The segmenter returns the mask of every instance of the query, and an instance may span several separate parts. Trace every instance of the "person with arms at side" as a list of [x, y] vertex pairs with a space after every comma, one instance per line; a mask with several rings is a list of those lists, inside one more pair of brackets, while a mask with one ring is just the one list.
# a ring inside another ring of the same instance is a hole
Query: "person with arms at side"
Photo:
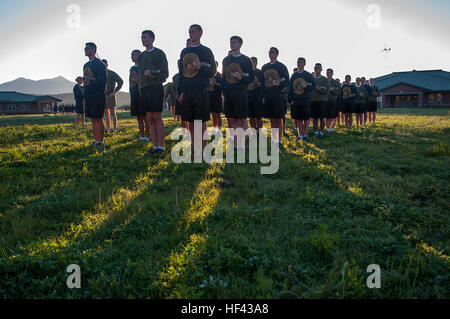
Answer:
[[[316, 86], [312, 94], [311, 101], [311, 118], [313, 119], [314, 133], [316, 137], [325, 135], [323, 133], [325, 129], [328, 98], [329, 88], [329, 82], [327, 78], [321, 75], [322, 69], [321, 63], [316, 63], [314, 70], [315, 75], [314, 77]], [[320, 125], [320, 132], [319, 129], [319, 123]]]
[[93, 42], [87, 42], [85, 48], [85, 54], [90, 60], [83, 66], [83, 80], [85, 89], [86, 113], [87, 117], [91, 118], [95, 140], [93, 146], [99, 151], [104, 151], [105, 147], [104, 138], [104, 128], [103, 119], [105, 107], [105, 93], [107, 78], [107, 73], [105, 64], [96, 57], [97, 47]]
[[369, 99], [371, 95], [372, 97], [372, 86], [367, 83], [366, 84], [366, 79], [367, 78], [363, 77], [361, 79], [361, 84], [366, 90], [368, 95], [366, 101], [364, 105], [363, 116], [364, 126], [366, 126], [368, 118], [368, 111]]
[[139, 87], [138, 64], [138, 58], [141, 52], [141, 51], [136, 49], [132, 51], [131, 56], [132, 61], [136, 64], [130, 68], [130, 72], [129, 85], [130, 89], [131, 109], [131, 116], [136, 116], [140, 135], [140, 141], [149, 142], [150, 132], [150, 124], [146, 115], [146, 111], [141, 107], [140, 98]]
[[374, 80], [372, 77], [369, 81], [372, 91], [372, 93], [369, 98], [368, 101], [369, 122], [369, 123], [374, 125], [376, 121], [376, 115], [378, 104], [377, 98], [381, 95], [380, 92], [379, 88], [375, 85]]
[[141, 34], [142, 45], [147, 49], [138, 56], [138, 72], [139, 80], [140, 100], [141, 106], [146, 112], [147, 119], [150, 123], [150, 127], [153, 147], [147, 153], [147, 155], [155, 155], [160, 156], [165, 154], [165, 129], [162, 117], [164, 94], [163, 84], [169, 76], [167, 59], [164, 52], [160, 49], [153, 46], [155, 39], [155, 35], [153, 31], [149, 30], [144, 30]]
[[75, 126], [78, 126], [80, 118], [81, 118], [81, 122], [83, 127], [85, 126], [85, 108], [84, 89], [82, 85], [83, 83], [83, 77], [81, 77], [81, 76], [76, 78], [76, 84], [73, 89], [74, 97], [76, 103], [75, 104], [76, 117], [75, 122]]
[[116, 108], [115, 110], [117, 104], [116, 99], [116, 94], [119, 92], [123, 85], [123, 81], [121, 77], [117, 73], [113, 71], [108, 68], [108, 61], [104, 59], [102, 61], [105, 65], [107, 69], [107, 82], [105, 94], [106, 94], [106, 100], [105, 115], [107, 131], [109, 134], [111, 131], [111, 117], [113, 124], [113, 128], [112, 132], [117, 133], [117, 119]]

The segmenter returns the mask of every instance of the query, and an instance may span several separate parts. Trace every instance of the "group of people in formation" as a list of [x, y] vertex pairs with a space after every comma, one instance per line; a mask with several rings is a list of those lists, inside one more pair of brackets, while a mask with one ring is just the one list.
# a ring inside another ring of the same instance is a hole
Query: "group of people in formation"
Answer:
[[[137, 117], [141, 140], [149, 142], [151, 135], [153, 147], [149, 149], [148, 154], [158, 156], [165, 153], [165, 129], [162, 115], [164, 102], [169, 100], [175, 119], [181, 120], [182, 127], [190, 131], [192, 143], [200, 143], [203, 150], [206, 142], [201, 139], [194, 139], [194, 122], [202, 121], [202, 134], [206, 129], [206, 123], [212, 118], [215, 132], [222, 129], [222, 113], [227, 118], [228, 128], [247, 130], [250, 121], [250, 127], [259, 132], [263, 125], [263, 118], [270, 120], [272, 131], [272, 143], [282, 144], [282, 138], [286, 125], [285, 117], [289, 106], [295, 129], [298, 133], [297, 141], [307, 142], [310, 122], [312, 122], [315, 137], [322, 137], [325, 131], [333, 134], [337, 123], [341, 123], [350, 129], [353, 124], [353, 114], [356, 114], [356, 124], [358, 128], [368, 122], [375, 123], [379, 91], [372, 78], [368, 84], [364, 78], [356, 78], [356, 85], [351, 82], [351, 76], [347, 75], [343, 83], [333, 77], [333, 69], [328, 69], [324, 77], [321, 63], [316, 63], [312, 73], [305, 70], [306, 58], [298, 58], [297, 65], [291, 77], [286, 66], [278, 60], [279, 50], [273, 46], [269, 51], [269, 62], [259, 69], [257, 57], [249, 58], [240, 51], [244, 40], [238, 36], [230, 37], [230, 50], [222, 63], [222, 73], [218, 72], [218, 65], [211, 50], [200, 42], [203, 32], [201, 25], [196, 24], [189, 27], [189, 37], [178, 61], [179, 72], [175, 75], [165, 94], [163, 86], [169, 75], [166, 55], [161, 49], [154, 47], [155, 35], [151, 30], [142, 31], [141, 38], [145, 51], [133, 50], [130, 56], [134, 64], [130, 70], [131, 115]], [[112, 132], [116, 132], [117, 118], [114, 110], [115, 102], [115, 94], [122, 88], [123, 81], [116, 73], [107, 69], [107, 61], [102, 61], [97, 58], [97, 46], [90, 41], [85, 47], [85, 53], [89, 60], [84, 66], [84, 76], [79, 79], [79, 85], [84, 84], [83, 102], [86, 108], [86, 116], [91, 118], [95, 140], [94, 146], [103, 150], [105, 129], [102, 118], [106, 116], [107, 130], [110, 131], [110, 114], [112, 115], [114, 128]], [[235, 149], [245, 148], [245, 137], [235, 137]]]

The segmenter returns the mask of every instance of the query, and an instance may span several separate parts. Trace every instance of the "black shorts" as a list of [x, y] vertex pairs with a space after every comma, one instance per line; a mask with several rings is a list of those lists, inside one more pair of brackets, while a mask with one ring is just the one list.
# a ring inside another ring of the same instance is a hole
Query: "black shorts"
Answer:
[[281, 119], [285, 117], [284, 110], [284, 108], [282, 98], [279, 94], [268, 94], [264, 96], [263, 116], [264, 118], [275, 119]]
[[227, 118], [238, 119], [246, 119], [248, 115], [248, 98], [247, 91], [243, 89], [231, 89], [233, 90], [228, 90], [224, 92], [224, 112]]
[[175, 106], [175, 115], [180, 116], [182, 115], [182, 105], [178, 100], [177, 98]]
[[327, 101], [311, 101], [311, 112], [310, 117], [314, 119], [321, 119], [326, 118], [327, 114]]
[[130, 115], [133, 116], [144, 116], [146, 115], [146, 111], [141, 108], [140, 97], [138, 92], [135, 92], [131, 93], [130, 91], [131, 107], [131, 111]]
[[182, 121], [193, 122], [196, 120], [201, 120], [204, 122], [210, 121], [210, 113], [208, 92], [206, 88], [199, 87], [197, 88], [186, 88], [184, 91], [182, 107]]
[[249, 96], [248, 99], [248, 117], [251, 118], [262, 118], [263, 114], [263, 108], [262, 97], [257, 95], [258, 96]]
[[343, 100], [342, 103], [342, 112], [345, 114], [351, 114], [353, 111], [353, 101], [349, 99], [347, 100]]
[[311, 109], [311, 104], [310, 99], [302, 99], [300, 100], [295, 100], [291, 109], [291, 115], [292, 119], [299, 120], [308, 120], [310, 119]]
[[162, 84], [158, 84], [151, 86], [147, 86], [140, 89], [140, 107], [142, 111], [154, 113], [163, 112], [164, 90]]
[[369, 112], [375, 112], [377, 111], [378, 103], [375, 101], [370, 101], [369, 103], [368, 101], [367, 110]]
[[95, 94], [87, 94], [85, 95], [86, 105], [86, 116], [92, 118], [103, 118], [106, 103], [105, 98], [105, 94], [102, 92]]
[[333, 119], [337, 117], [338, 116], [337, 105], [337, 101], [333, 100], [335, 101], [328, 101], [327, 104], [327, 119]]
[[342, 101], [340, 101], [338, 100], [336, 104], [336, 109], [338, 114], [338, 116], [341, 111], [342, 113]]
[[85, 114], [85, 110], [83, 104], [84, 103], [77, 103], [75, 107], [75, 110], [76, 114]]
[[222, 113], [223, 111], [222, 97], [219, 95], [212, 95], [214, 96], [209, 96], [209, 104], [211, 113]]
[[355, 104], [354, 108], [353, 113], [357, 114], [361, 114], [364, 113], [365, 105], [365, 103], [355, 103]]

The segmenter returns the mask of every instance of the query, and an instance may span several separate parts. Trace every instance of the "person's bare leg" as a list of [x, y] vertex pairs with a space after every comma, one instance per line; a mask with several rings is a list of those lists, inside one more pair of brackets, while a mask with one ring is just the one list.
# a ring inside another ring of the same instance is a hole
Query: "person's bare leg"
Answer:
[[144, 123], [145, 127], [145, 136], [146, 138], [150, 138], [151, 126], [149, 118], [147, 116], [143, 116]]
[[313, 125], [314, 131], [315, 133], [317, 132], [318, 134], [319, 119], [313, 119]]
[[92, 118], [91, 119], [92, 125], [94, 138], [95, 142], [98, 142], [99, 140], [98, 130], [97, 123], [96, 119]]
[[140, 116], [138, 116], [137, 119], [140, 135], [141, 138], [144, 138], [145, 136], [145, 125], [144, 121], [145, 123], [144, 117]]
[[117, 116], [116, 112], [115, 107], [114, 107], [110, 109], [111, 114], [113, 123], [113, 127], [116, 132], [117, 128]]
[[270, 119], [271, 123], [271, 128], [274, 130], [272, 138], [272, 141], [276, 142], [280, 142], [281, 140], [280, 136], [281, 134], [280, 130], [281, 130], [282, 123], [281, 119]]
[[107, 131], [110, 132], [111, 130], [111, 124], [110, 113], [108, 108], [105, 108], [104, 115], [105, 118]]
[[162, 113], [155, 113], [155, 121], [157, 124], [157, 129], [158, 143], [158, 147], [163, 148], [165, 147], [165, 128], [164, 123], [162, 117]]
[[156, 121], [153, 113], [148, 112], [147, 115], [148, 119], [149, 117], [150, 124], [150, 128], [152, 140], [153, 148], [157, 148], [158, 146], [158, 124]]
[[98, 123], [99, 133], [100, 141], [103, 142], [104, 140], [105, 129], [104, 124], [102, 119], [98, 119]]
[[85, 124], [85, 115], [83, 114], [81, 114], [81, 119], [82, 125], [84, 128]]
[[324, 118], [321, 118], [320, 121], [320, 128], [322, 132], [325, 131], [325, 122], [326, 122]]
[[303, 120], [303, 135], [307, 137], [309, 132], [309, 124], [310, 124], [309, 120]]
[[78, 126], [79, 122], [79, 120], [80, 114], [76, 114], [75, 125], [76, 126]]

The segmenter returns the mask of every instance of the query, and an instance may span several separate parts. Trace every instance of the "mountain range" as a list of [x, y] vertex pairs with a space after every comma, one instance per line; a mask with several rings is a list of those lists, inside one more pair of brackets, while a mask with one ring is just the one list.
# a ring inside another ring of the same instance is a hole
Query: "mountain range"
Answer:
[[[50, 95], [64, 101], [60, 102], [67, 105], [75, 104], [73, 93], [73, 89], [75, 82], [70, 81], [61, 76], [49, 79], [32, 80], [21, 77], [7, 83], [0, 84], [0, 91], [14, 91], [34, 95]], [[130, 101], [129, 92], [119, 92], [117, 95], [117, 106], [129, 105]]]

